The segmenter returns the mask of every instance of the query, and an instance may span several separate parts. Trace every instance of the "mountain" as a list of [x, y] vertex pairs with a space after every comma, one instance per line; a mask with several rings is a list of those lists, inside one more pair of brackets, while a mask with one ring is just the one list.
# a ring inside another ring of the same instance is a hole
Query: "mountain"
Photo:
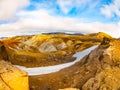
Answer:
[[2, 59], [9, 60], [10, 60], [12, 64], [20, 65], [28, 67], [35, 67], [42, 66], [55, 65], [64, 63], [74, 61], [75, 59], [75, 57], [72, 57], [73, 54], [80, 51], [85, 49], [91, 46], [96, 45], [100, 43], [104, 37], [110, 38], [112, 37], [104, 33], [100, 32], [98, 33], [83, 35], [74, 35], [76, 34], [71, 35], [62, 33], [56, 34], [41, 34], [29, 36], [19, 36], [8, 38], [4, 38], [6, 39], [1, 40], [1, 43], [3, 43], [4, 54], [5, 52], [7, 53], [3, 55], [7, 57]]
[[114, 39], [104, 38], [103, 42], [94, 50], [86, 56], [80, 61], [73, 65], [67, 68], [61, 70], [57, 72], [43, 75], [31, 76], [29, 77], [31, 90], [56, 90], [66, 88], [70, 87], [77, 88], [81, 90], [119, 90], [120, 88], [120, 51], [120, 41], [116, 39]]
[[[94, 33], [81, 36], [77, 35], [71, 35], [61, 34], [53, 35], [55, 34], [48, 35], [42, 34], [38, 35], [26, 36], [19, 36], [8, 38], [2, 39], [0, 42], [0, 76], [1, 74], [0, 81], [0, 85], [1, 83], [0, 89], [3, 90], [11, 90], [11, 88], [15, 90], [26, 90], [30, 89], [31, 90], [81, 90], [119, 90], [120, 88], [120, 40], [113, 38], [110, 36], [101, 32], [97, 33]], [[87, 55], [83, 57], [80, 61], [68, 67], [56, 72], [47, 74], [28, 76], [27, 73], [17, 68], [16, 68], [14, 64], [16, 64], [29, 67], [44, 66], [54, 65], [69, 62], [74, 60], [75, 59], [71, 58], [74, 53], [78, 52], [95, 45], [99, 46], [93, 50]], [[29, 85], [28, 82], [28, 78], [29, 80]]]
[[76, 35], [83, 36], [85, 34], [79, 33], [74, 33], [70, 34], [70, 33], [58, 32], [53, 32], [49, 33], [41, 33], [43, 34], [47, 34], [48, 35], [53, 34], [51, 35], [56, 34], [63, 34], [66, 35], [64, 34], [69, 35]]

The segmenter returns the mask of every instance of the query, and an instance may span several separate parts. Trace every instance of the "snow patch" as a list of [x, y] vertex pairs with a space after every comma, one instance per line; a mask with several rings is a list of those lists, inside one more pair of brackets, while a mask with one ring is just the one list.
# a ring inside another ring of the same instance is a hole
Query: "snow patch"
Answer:
[[94, 46], [93, 46], [83, 51], [79, 52], [78, 52], [72, 56], [77, 58], [76, 59], [75, 61], [63, 64], [56, 65], [52, 66], [42, 67], [28, 68], [23, 66], [15, 65], [13, 66], [17, 66], [16, 67], [27, 72], [29, 76], [38, 75], [43, 74], [47, 74], [51, 73], [56, 72], [64, 68], [69, 67], [82, 59], [83, 57], [91, 52], [91, 50], [94, 50], [98, 45]]

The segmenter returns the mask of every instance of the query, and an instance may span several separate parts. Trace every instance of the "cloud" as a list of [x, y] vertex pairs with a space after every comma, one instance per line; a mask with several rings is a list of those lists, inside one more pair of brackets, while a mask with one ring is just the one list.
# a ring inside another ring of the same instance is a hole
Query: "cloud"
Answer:
[[[91, 2], [94, 3], [92, 2], [93, 0], [57, 0], [57, 3], [61, 10], [61, 11], [63, 11], [64, 14], [66, 14], [70, 12], [72, 8], [83, 8], [84, 6], [88, 5], [88, 3], [91, 3]], [[89, 4], [90, 5], [90, 4]]]
[[18, 10], [28, 5], [29, 4], [29, 0], [0, 0], [0, 20], [4, 21], [2, 20], [8, 20], [12, 18], [13, 18], [13, 17], [17, 11]]
[[73, 4], [74, 1], [72, 0], [57, 0], [57, 2], [61, 10], [62, 11], [66, 14], [74, 7]]
[[114, 17], [115, 14], [116, 16], [120, 17], [120, 0], [114, 0], [113, 3], [112, 3], [108, 5], [104, 5], [101, 9], [101, 13], [107, 17], [110, 18]]
[[56, 31], [56, 32], [63, 31], [70, 32], [68, 31], [80, 32], [89, 33], [100, 32], [104, 32], [109, 34], [113, 36], [114, 37], [120, 37], [120, 25], [110, 24], [111, 23], [107, 24], [105, 24], [98, 22], [88, 23], [78, 22], [81, 20], [77, 18], [71, 18], [63, 17], [65, 18], [59, 17], [57, 17], [49, 15], [47, 11], [43, 10], [37, 10], [35, 11], [30, 11], [32, 12], [27, 11], [23, 11], [18, 13], [18, 16], [21, 17], [19, 20], [14, 23], [8, 24], [4, 24], [0, 25], [0, 36], [6, 36], [17, 35], [31, 33], [35, 33], [36, 31], [38, 32], [45, 31], [49, 32]]

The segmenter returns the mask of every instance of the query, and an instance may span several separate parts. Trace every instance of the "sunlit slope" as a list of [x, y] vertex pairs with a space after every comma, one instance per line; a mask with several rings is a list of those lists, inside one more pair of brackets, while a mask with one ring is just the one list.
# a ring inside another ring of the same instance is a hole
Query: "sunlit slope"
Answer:
[[9, 63], [1, 60], [0, 63], [0, 90], [29, 90], [28, 78], [27, 73], [23, 71], [16, 68]]
[[89, 47], [100, 43], [104, 37], [112, 38], [110, 36], [104, 33], [100, 32], [100, 33], [89, 34], [85, 35], [78, 35], [60, 34], [41, 34], [30, 36], [19, 36], [8, 38], [1, 41], [5, 44], [4, 45], [6, 50], [7, 51], [9, 60], [14, 64], [22, 65], [30, 67], [39, 66], [43, 66], [52, 65], [69, 62], [75, 60], [71, 55], [76, 52], [83, 50]]

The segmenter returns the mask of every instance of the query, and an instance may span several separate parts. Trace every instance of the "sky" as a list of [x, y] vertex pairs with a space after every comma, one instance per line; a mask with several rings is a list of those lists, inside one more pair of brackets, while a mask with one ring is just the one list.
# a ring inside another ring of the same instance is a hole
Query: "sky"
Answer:
[[103, 32], [104, 32], [109, 34], [114, 37], [120, 37], [120, 0], [0, 0], [0, 37], [12, 36], [14, 35], [33, 34], [43, 32], [63, 32], [63, 31], [71, 33], [70, 32], [90, 33]]

